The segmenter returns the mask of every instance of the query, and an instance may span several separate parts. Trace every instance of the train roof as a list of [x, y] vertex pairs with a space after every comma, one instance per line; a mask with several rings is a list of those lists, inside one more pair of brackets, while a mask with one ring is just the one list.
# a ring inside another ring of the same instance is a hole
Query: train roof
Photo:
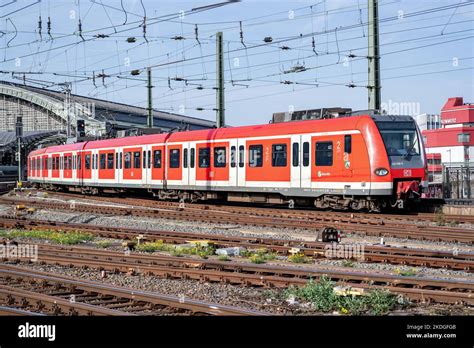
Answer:
[[33, 151], [29, 155], [39, 155], [45, 153], [76, 151], [88, 149], [109, 148], [127, 146], [143, 145], [168, 142], [170, 143], [208, 139], [210, 140], [236, 138], [253, 136], [252, 137], [272, 136], [288, 134], [292, 134], [309, 133], [317, 131], [327, 132], [345, 130], [356, 129], [361, 123], [372, 122], [373, 117], [367, 115], [318, 120], [308, 120], [279, 123], [223, 128], [214, 128], [210, 129], [158, 134], [101, 140], [54, 146]]

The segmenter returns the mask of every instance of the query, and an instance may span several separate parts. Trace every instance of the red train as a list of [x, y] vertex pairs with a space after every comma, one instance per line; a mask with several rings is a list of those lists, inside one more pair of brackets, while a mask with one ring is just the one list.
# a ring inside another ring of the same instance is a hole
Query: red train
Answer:
[[146, 189], [162, 199], [173, 198], [194, 200], [205, 199], [223, 199], [242, 202], [314, 204], [318, 208], [328, 208], [378, 211], [387, 205], [402, 208], [405, 201], [419, 197], [426, 178], [427, 163], [420, 133], [413, 119], [408, 116], [373, 116], [365, 115], [319, 120], [312, 120], [251, 126], [190, 131], [93, 141], [43, 148], [31, 152], [28, 157], [28, 173], [30, 181], [47, 188], [79, 188], [85, 193], [98, 194], [106, 188], [122, 191], [133, 189]]

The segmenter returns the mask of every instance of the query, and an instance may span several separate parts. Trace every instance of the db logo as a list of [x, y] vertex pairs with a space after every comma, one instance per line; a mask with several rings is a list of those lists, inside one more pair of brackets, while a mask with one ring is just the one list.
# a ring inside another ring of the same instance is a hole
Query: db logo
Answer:
[[403, 172], [405, 177], [410, 177], [412, 175], [412, 171], [409, 169], [405, 169]]

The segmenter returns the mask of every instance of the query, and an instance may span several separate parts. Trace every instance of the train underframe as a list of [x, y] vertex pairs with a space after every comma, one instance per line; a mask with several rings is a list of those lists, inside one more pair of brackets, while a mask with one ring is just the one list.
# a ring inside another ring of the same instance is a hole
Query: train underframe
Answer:
[[[420, 197], [421, 187], [418, 180], [402, 181], [394, 183], [397, 190], [392, 196], [366, 196], [344, 195], [333, 195], [327, 194], [316, 197], [290, 197], [275, 193], [234, 192], [216, 191], [193, 191], [170, 189], [145, 189], [159, 200], [178, 200], [182, 202], [192, 202], [212, 200], [243, 203], [287, 205], [289, 209], [299, 206], [313, 206], [317, 209], [325, 209], [351, 211], [358, 211], [379, 212], [392, 209], [401, 210], [410, 208], [415, 201]], [[86, 195], [99, 195], [106, 191], [111, 191], [120, 194], [138, 189], [114, 188], [106, 188], [91, 186], [76, 186], [56, 185], [48, 183], [37, 183], [35, 186], [52, 191], [76, 191]]]

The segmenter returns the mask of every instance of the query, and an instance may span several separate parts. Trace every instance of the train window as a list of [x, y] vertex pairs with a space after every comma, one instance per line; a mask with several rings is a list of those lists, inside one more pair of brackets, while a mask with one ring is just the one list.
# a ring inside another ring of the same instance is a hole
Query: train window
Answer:
[[60, 168], [59, 169], [60, 165], [60, 157], [59, 156], [55, 158], [56, 162], [56, 169], [59, 170]]
[[131, 167], [131, 159], [132, 153], [130, 152], [126, 152], [124, 156], [124, 168], [126, 169], [130, 169]]
[[307, 167], [308, 165], [309, 167], [310, 159], [310, 146], [309, 142], [304, 142], [303, 145], [303, 166]]
[[122, 169], [123, 163], [123, 155], [121, 151], [120, 154], [119, 168]]
[[316, 166], [332, 166], [333, 162], [333, 143], [334, 142], [331, 141], [327, 142], [316, 142], [315, 157], [316, 155]]
[[193, 148], [191, 148], [190, 153], [190, 167], [193, 168], [195, 167], [195, 149]]
[[230, 164], [232, 168], [236, 167], [236, 148], [235, 146], [231, 146], [230, 157]]
[[162, 166], [162, 154], [161, 150], [154, 150], [153, 157], [154, 157], [153, 162], [153, 167], [156, 168], [161, 168]]
[[67, 160], [68, 162], [68, 169], [71, 170], [72, 168], [72, 156], [68, 156]]
[[114, 154], [112, 153], [108, 153], [107, 156], [107, 169], [114, 169]]
[[52, 169], [55, 170], [56, 170], [56, 163], [55, 158], [52, 158]]
[[146, 169], [146, 163], [147, 165], [146, 156], [146, 151], [143, 151], [143, 168]]
[[135, 151], [133, 154], [133, 164], [134, 168], [140, 168], [141, 160], [140, 155], [140, 151]]
[[80, 154], [77, 156], [77, 169], [81, 170], [82, 166], [81, 156], [82, 157]]
[[227, 167], [226, 166], [226, 147], [215, 147], [214, 150], [214, 167], [219, 168]]
[[244, 167], [245, 159], [245, 149], [243, 145], [239, 146], [239, 166], [240, 168]]
[[74, 154], [72, 157], [72, 169], [76, 169], [76, 157]]
[[99, 164], [98, 158], [98, 154], [95, 154], [95, 158], [96, 168], [94, 169], [98, 169], [98, 162]]
[[183, 152], [183, 167], [186, 168], [188, 167], [188, 149], [184, 149]]
[[92, 169], [95, 169], [95, 155], [92, 154], [92, 164], [91, 162], [92, 166], [91, 165]]
[[250, 145], [249, 148], [249, 166], [252, 167], [262, 167], [263, 161], [262, 163], [263, 146], [261, 145]]
[[293, 167], [295, 167], [299, 166], [299, 143], [293, 143], [292, 148], [292, 163]]
[[85, 168], [86, 170], [90, 170], [91, 166], [91, 156], [90, 154], [86, 154], [85, 157]]
[[170, 153], [169, 151], [170, 157], [170, 168], [179, 168], [180, 166], [180, 150], [178, 149], [170, 149]]
[[151, 168], [151, 150], [148, 150], [148, 154], [147, 161], [148, 166], [146, 167]]
[[286, 167], [287, 165], [287, 145], [285, 144], [273, 144], [272, 147], [272, 166], [275, 167]]
[[210, 166], [210, 148], [208, 147], [204, 148], [200, 148], [199, 151], [199, 155], [198, 162], [199, 168], [209, 168]]
[[104, 154], [100, 154], [100, 169], [106, 169], [106, 155]]
[[118, 169], [119, 169], [119, 154], [117, 151], [115, 154], [115, 168]]
[[344, 138], [344, 152], [350, 154], [352, 151], [352, 136], [350, 135], [345, 135]]

